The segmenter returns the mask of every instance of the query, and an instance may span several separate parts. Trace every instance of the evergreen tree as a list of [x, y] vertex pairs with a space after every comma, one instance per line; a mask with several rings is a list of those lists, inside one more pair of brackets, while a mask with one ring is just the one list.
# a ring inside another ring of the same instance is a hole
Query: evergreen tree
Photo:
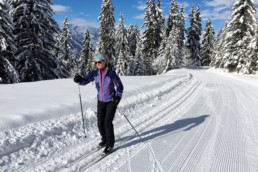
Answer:
[[193, 4], [191, 11], [191, 14], [189, 14], [190, 22], [190, 26], [187, 31], [187, 39], [186, 41], [187, 55], [186, 55], [188, 60], [189, 60], [190, 65], [201, 65], [200, 44], [201, 28], [201, 24], [200, 9], [198, 5], [197, 10], [197, 11], [195, 14], [194, 6]]
[[132, 75], [136, 75], [136, 76], [140, 75], [144, 75], [145, 73], [145, 67], [142, 51], [142, 39], [141, 41], [140, 36], [141, 35], [137, 36], [137, 45], [136, 52], [134, 57], [132, 70], [133, 70]]
[[1, 0], [3, 1], [0, 1], [0, 83], [10, 84], [11, 83], [15, 83], [19, 81], [17, 73], [11, 62], [13, 63], [15, 58], [14, 55], [16, 48], [14, 44], [14, 36], [13, 34], [14, 26], [12, 18], [9, 14], [9, 5], [5, 0]]
[[60, 61], [62, 59], [59, 59], [61, 56], [61, 51], [60, 46], [61, 48], [61, 43], [60, 39], [61, 37], [59, 31], [55, 36], [54, 38], [56, 43], [54, 48], [53, 51], [55, 55]]
[[232, 19], [228, 25], [228, 29], [225, 41], [226, 41], [224, 58], [227, 59], [223, 64], [223, 67], [227, 68], [231, 72], [235, 71], [248, 74], [253, 73], [252, 60], [252, 55], [250, 55], [250, 49], [252, 49], [251, 43], [256, 31], [256, 21], [255, 16], [256, 12], [256, 8], [253, 0], [239, 0], [235, 2], [232, 10], [233, 12], [231, 17]]
[[219, 49], [219, 45], [222, 43], [220, 42], [222, 37], [223, 31], [223, 27], [221, 27], [219, 32], [216, 37], [216, 39], [214, 43], [214, 52], [213, 56], [211, 60], [210, 66], [212, 66], [217, 68], [218, 67], [217, 60], [218, 56], [217, 56], [219, 51], [217, 51], [221, 49]]
[[[164, 53], [167, 42], [167, 37], [166, 33], [167, 29], [164, 15], [162, 15], [162, 11], [161, 10], [158, 14], [158, 20], [160, 24], [159, 23], [160, 29], [161, 41], [159, 46], [158, 49], [157, 58], [163, 55]], [[157, 6], [159, 7], [160, 10], [161, 8], [161, 3], [160, 0]], [[156, 68], [156, 65], [154, 61], [153, 67]], [[156, 73], [156, 71], [158, 70], [154, 69], [155, 73]], [[159, 60], [157, 59], [153, 60], [155, 61]]]
[[215, 46], [215, 52], [214, 63], [212, 60], [211, 65], [216, 67], [217, 68], [223, 68], [223, 65], [227, 59], [226, 59], [224, 55], [225, 51], [225, 47], [226, 41], [225, 41], [228, 28], [228, 24], [227, 22], [225, 26], [224, 26], [219, 33]]
[[[135, 56], [136, 46], [137, 42], [136, 41], [136, 35], [134, 26], [131, 24], [130, 24], [128, 28], [127, 34], [129, 35], [127, 36], [129, 47], [131, 55], [134, 56]], [[137, 25], [136, 26], [137, 28]]]
[[83, 47], [81, 51], [80, 62], [79, 71], [80, 69], [79, 73], [84, 76], [85, 75], [89, 73], [89, 72], [93, 70], [92, 61], [93, 63], [94, 55], [94, 51], [93, 46], [91, 42], [90, 35], [88, 29], [86, 29], [85, 33], [85, 37], [83, 43]]
[[155, 35], [156, 43], [156, 49], [158, 50], [160, 46], [165, 33], [164, 33], [166, 28], [165, 21], [165, 16], [163, 14], [163, 10], [161, 8], [161, 4], [162, 6], [161, 0], [158, 0], [158, 4], [154, 7], [157, 9], [155, 9], [157, 17], [155, 23], [156, 21], [156, 37]]
[[77, 54], [78, 54], [77, 49], [73, 49], [72, 58], [71, 57], [72, 61], [72, 66], [71, 64], [72, 68], [72, 76], [73, 76], [77, 73], [79, 72], [79, 60]]
[[214, 52], [215, 35], [214, 28], [212, 25], [212, 23], [211, 19], [208, 19], [205, 30], [202, 42], [202, 60], [201, 62], [203, 66], [209, 66], [212, 60]]
[[177, 63], [176, 60], [177, 60], [179, 55], [178, 42], [178, 35], [179, 31], [177, 26], [175, 25], [173, 25], [170, 32], [168, 39], [167, 44], [165, 51], [164, 57], [165, 61], [165, 69], [164, 67], [162, 73], [166, 73], [168, 71], [177, 67]]
[[114, 11], [114, 7], [111, 1], [112, 0], [103, 0], [101, 8], [102, 10], [99, 16], [100, 24], [100, 28], [98, 44], [97, 51], [99, 53], [103, 53], [108, 55], [110, 62], [116, 64], [116, 58], [115, 60], [116, 55], [115, 48], [115, 24]]
[[251, 74], [255, 74], [257, 72], [258, 68], [258, 22], [256, 22], [256, 30], [255, 28], [256, 32], [255, 35], [252, 39], [250, 43], [250, 48], [251, 49], [247, 50], [247, 54], [250, 54], [249, 60], [249, 64], [248, 62], [246, 68], [249, 69], [249, 73]]
[[131, 56], [129, 47], [127, 37], [127, 31], [124, 24], [124, 19], [122, 14], [120, 14], [120, 19], [117, 27], [116, 36], [116, 51], [118, 54], [118, 62], [116, 65], [116, 73], [119, 75], [128, 75], [130, 70], [129, 64], [132, 58]]
[[197, 42], [196, 49], [196, 54], [195, 54], [197, 61], [195, 62], [198, 62], [194, 64], [197, 65], [201, 65], [201, 43], [202, 27], [202, 22], [200, 10], [200, 5], [198, 5], [197, 8], [195, 15], [195, 19], [196, 25], [195, 23], [196, 30], [195, 28], [196, 32], [196, 38]]
[[180, 68], [184, 66], [184, 50], [185, 34], [186, 28], [185, 30], [186, 19], [184, 15], [184, 7], [183, 5], [181, 6], [180, 15], [179, 27], [178, 44], [178, 48], [179, 54], [178, 58], [179, 57], [177, 61], [177, 67]]
[[71, 75], [67, 68], [67, 64], [64, 62], [63, 57], [64, 53], [61, 48], [62, 43], [61, 42], [61, 35], [59, 31], [55, 36], [55, 43], [56, 41], [55, 48], [53, 50], [54, 53], [56, 58], [57, 58], [58, 62], [57, 69], [56, 69], [58, 72], [59, 78], [66, 78], [70, 76]]
[[255, 71], [257, 71], [252, 73], [257, 73], [258, 69], [258, 22], [256, 22], [256, 37], [254, 37], [252, 44], [252, 53], [251, 51], [252, 57], [251, 70]]
[[143, 27], [147, 27], [143, 33], [143, 40], [142, 45], [143, 43], [142, 51], [144, 58], [146, 69], [146, 74], [151, 75], [149, 74], [153, 74], [152, 64], [154, 60], [155, 59], [156, 59], [158, 52], [157, 53], [158, 48], [156, 45], [156, 35], [157, 19], [156, 6], [154, 2], [156, 0], [147, 0], [146, 5], [147, 5], [145, 9], [146, 10], [145, 15], [145, 21], [142, 26]]
[[15, 41], [17, 49], [16, 58], [18, 62], [14, 65], [18, 71], [21, 81], [36, 81], [41, 80], [58, 78], [59, 76], [56, 70], [58, 63], [56, 58], [52, 50], [55, 48], [54, 34], [58, 32], [58, 26], [56, 22], [53, 18], [53, 11], [50, 5], [53, 2], [50, 0], [32, 0], [28, 1], [24, 0], [10, 0], [11, 4], [13, 8], [11, 12], [15, 26], [14, 30], [14, 34], [16, 35]]
[[144, 73], [144, 65], [142, 52], [141, 48], [142, 50], [142, 45], [141, 45], [142, 43], [140, 33], [140, 31], [136, 23], [134, 30], [135, 36], [136, 47], [135, 56], [133, 56], [133, 60], [131, 61], [129, 65], [130, 67], [130, 74], [133, 75], [143, 75]]
[[168, 38], [170, 33], [170, 32], [173, 26], [176, 25], [174, 26], [179, 27], [181, 19], [181, 17], [179, 13], [179, 6], [177, 2], [175, 1], [177, 0], [173, 0], [171, 3], [171, 4], [168, 20], [167, 25], [167, 29], [166, 34]]
[[58, 56], [58, 57], [62, 62], [65, 66], [65, 67], [70, 73], [72, 70], [72, 48], [73, 50], [71, 42], [72, 38], [71, 34], [69, 30], [69, 23], [67, 17], [66, 17], [63, 23], [63, 26], [61, 30], [61, 34], [59, 39], [60, 43], [60, 52]]

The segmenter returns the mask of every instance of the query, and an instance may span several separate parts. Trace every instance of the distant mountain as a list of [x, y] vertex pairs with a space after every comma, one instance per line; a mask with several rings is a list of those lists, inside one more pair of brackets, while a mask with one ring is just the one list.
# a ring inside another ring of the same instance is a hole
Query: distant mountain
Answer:
[[84, 33], [85, 35], [86, 28], [88, 28], [90, 35], [91, 41], [93, 45], [94, 49], [96, 49], [97, 43], [98, 42], [99, 28], [94, 27], [90, 26], [77, 26], [70, 24], [70, 31], [73, 40], [71, 42], [74, 48], [76, 48], [78, 52], [79, 55], [81, 50], [84, 38]]

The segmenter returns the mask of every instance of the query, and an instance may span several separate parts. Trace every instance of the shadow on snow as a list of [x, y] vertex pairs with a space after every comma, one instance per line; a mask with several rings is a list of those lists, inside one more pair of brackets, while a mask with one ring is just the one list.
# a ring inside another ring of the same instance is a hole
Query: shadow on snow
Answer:
[[[201, 116], [200, 116], [192, 118], [188, 118], [175, 121], [174, 123], [165, 125], [151, 130], [147, 131], [143, 133], [139, 133], [142, 139], [142, 140], [139, 139], [131, 141], [130, 143], [130, 141], [121, 147], [121, 148], [125, 148], [139, 143], [143, 141], [146, 142], [158, 137], [161, 137], [168, 134], [173, 134], [190, 130], [199, 125], [202, 124], [209, 115], [203, 115]], [[118, 142], [129, 139], [130, 138], [131, 140], [138, 136], [128, 136], [129, 138], [122, 138], [117, 140], [117, 142]], [[184, 130], [179, 130], [182, 129]]]

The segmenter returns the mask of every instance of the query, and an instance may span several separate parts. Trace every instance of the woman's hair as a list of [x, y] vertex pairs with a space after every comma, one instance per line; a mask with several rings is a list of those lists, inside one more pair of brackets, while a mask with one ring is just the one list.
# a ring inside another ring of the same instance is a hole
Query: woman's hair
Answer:
[[[106, 61], [105, 60], [106, 66], [106, 70], [108, 70], [109, 66], [108, 68], [109, 63], [109, 59], [107, 54], [101, 53], [99, 53], [95, 56], [99, 55], [103, 55], [105, 57]], [[96, 71], [97, 67], [97, 65], [95, 69]]]

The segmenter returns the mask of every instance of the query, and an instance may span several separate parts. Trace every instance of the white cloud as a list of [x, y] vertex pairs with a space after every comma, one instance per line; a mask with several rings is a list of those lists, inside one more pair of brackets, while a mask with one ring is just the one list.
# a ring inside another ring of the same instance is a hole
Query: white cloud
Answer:
[[84, 25], [95, 27], [99, 27], [99, 23], [91, 22], [85, 19], [77, 18], [73, 19], [69, 22], [72, 24], [78, 26], [86, 26]]
[[[236, 0], [212, 0], [210, 1], [203, 1], [204, 4], [209, 7], [208, 10], [203, 10], [201, 14], [202, 14], [203, 20], [208, 20], [206, 19], [211, 18], [213, 20], [221, 20], [219, 19], [225, 20], [229, 19], [232, 13], [232, 11], [231, 10]], [[258, 4], [258, 0], [254, 0], [254, 1], [256, 5]], [[257, 15], [256, 16], [257, 18]]]
[[51, 6], [55, 12], [66, 12], [71, 8], [69, 6], [57, 5], [51, 5]]
[[138, 1], [138, 6], [134, 6], [139, 10], [144, 10], [146, 6], [146, 4], [144, 2], [140, 1]]
[[229, 19], [231, 15], [231, 11], [223, 11], [219, 12], [207, 10], [203, 10], [201, 14], [202, 14], [202, 19], [205, 21], [209, 19], [207, 18], [211, 18], [213, 20], [225, 20]]
[[145, 15], [146, 14], [141, 14], [133, 17], [136, 19], [144, 19]]
[[191, 5], [187, 2], [185, 1], [182, 3], [178, 3], [181, 9], [182, 4], [183, 6], [184, 4], [184, 8], [186, 8], [190, 6]]
[[[209, 1], [203, 1], [203, 3], [207, 6], [212, 6], [216, 7], [217, 6], [224, 5], [228, 7], [230, 7], [237, 1], [235, 0], [213, 0]], [[258, 5], [258, 0], [254, 0], [255, 5]]]
[[203, 1], [203, 3], [207, 6], [215, 7], [223, 5], [224, 6], [230, 7], [231, 6], [234, 4], [235, 0], [213, 0], [211, 1]]

